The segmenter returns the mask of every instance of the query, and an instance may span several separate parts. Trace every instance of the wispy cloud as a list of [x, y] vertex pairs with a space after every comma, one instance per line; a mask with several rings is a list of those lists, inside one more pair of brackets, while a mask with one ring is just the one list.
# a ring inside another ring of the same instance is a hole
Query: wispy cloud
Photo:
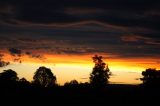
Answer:
[[122, 41], [127, 42], [142, 42], [146, 44], [156, 45], [160, 45], [160, 41], [158, 38], [158, 40], [151, 37], [142, 36], [138, 35], [125, 35], [121, 37]]

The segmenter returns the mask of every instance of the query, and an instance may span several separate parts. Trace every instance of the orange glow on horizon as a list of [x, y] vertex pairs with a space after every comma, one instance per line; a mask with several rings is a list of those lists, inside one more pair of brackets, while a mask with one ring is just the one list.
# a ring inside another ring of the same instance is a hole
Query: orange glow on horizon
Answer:
[[[12, 59], [13, 59], [13, 55], [12, 57], [11, 55], [6, 53], [4, 57], [4, 60], [8, 61], [12, 61], [10, 65], [6, 67], [1, 69], [1, 70], [11, 68], [15, 70], [19, 70], [17, 72], [20, 76], [21, 77], [26, 77], [30, 82], [32, 79], [32, 77], [37, 68], [41, 66], [45, 66], [50, 68], [52, 69], [54, 74], [56, 75], [58, 80], [57, 82], [61, 84], [65, 84], [64, 83], [73, 79], [75, 79], [81, 82], [88, 82], [89, 80], [89, 75], [93, 68], [94, 64], [92, 61], [92, 59], [93, 55], [87, 55], [89, 54], [83, 55], [73, 55], [59, 54], [61, 55], [55, 54], [44, 54], [45, 60], [42, 60], [28, 57], [27, 55], [23, 55], [20, 57], [22, 61], [22, 64], [18, 63], [14, 63]], [[114, 76], [114, 74], [117, 75], [110, 78], [111, 82], [128, 83], [137, 84], [141, 82], [136, 80], [135, 79], [140, 77], [141, 76], [141, 72], [145, 70], [147, 68], [155, 68], [160, 69], [159, 63], [154, 59], [146, 58], [139, 58], [135, 59], [135, 58], [130, 59], [114, 58], [103, 59], [108, 64], [110, 69]], [[132, 79], [129, 78], [133, 77], [132, 78]], [[132, 77], [131, 75], [132, 73]]]

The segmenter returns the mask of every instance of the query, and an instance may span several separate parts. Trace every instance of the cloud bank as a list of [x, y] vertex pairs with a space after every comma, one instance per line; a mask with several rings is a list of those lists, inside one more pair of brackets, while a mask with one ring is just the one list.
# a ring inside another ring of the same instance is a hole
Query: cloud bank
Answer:
[[[35, 52], [56, 54], [77, 55], [101, 53], [112, 56], [109, 58], [135, 58], [140, 57], [155, 58], [159, 57], [160, 51], [160, 19], [160, 6], [159, 8], [160, 1], [156, 0], [101, 0], [37, 0], [14, 0], [14, 2], [11, 0], [0, 0], [0, 47], [2, 50], [8, 48], [12, 55], [16, 55], [25, 54], [32, 58], [36, 58], [43, 59], [42, 55], [38, 53], [35, 54]], [[16, 50], [18, 47], [18, 51]]]

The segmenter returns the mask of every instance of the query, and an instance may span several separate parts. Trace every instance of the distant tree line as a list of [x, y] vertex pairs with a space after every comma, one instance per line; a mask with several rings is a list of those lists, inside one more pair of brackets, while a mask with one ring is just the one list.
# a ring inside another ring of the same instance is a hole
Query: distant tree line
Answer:
[[[39, 67], [34, 74], [33, 79], [33, 81], [31, 82], [28, 81], [24, 78], [19, 79], [17, 73], [13, 70], [11, 69], [5, 70], [1, 73], [0, 74], [0, 83], [7, 84], [14, 84], [18, 82], [19, 83], [23, 85], [32, 85], [42, 87], [50, 87], [57, 86], [57, 80], [56, 76], [52, 73], [51, 69], [47, 68], [43, 66], [41, 67]], [[110, 70], [107, 64], [103, 61], [103, 57], [102, 56], [94, 55], [96, 56], [92, 57], [94, 64], [95, 64], [89, 78], [89, 83], [84, 83], [82, 84], [85, 85], [90, 85], [94, 87], [104, 87], [109, 83], [109, 79], [111, 74]], [[160, 70], [156, 70], [156, 69], [149, 68], [142, 72], [143, 78], [141, 78], [139, 79], [143, 81], [143, 84], [160, 84]], [[76, 80], [72, 80], [69, 82], [67, 82], [63, 85], [66, 86], [77, 86], [79, 85], [83, 83], [81, 83], [80, 83]]]
[[[37, 86], [45, 87], [49, 87], [56, 86], [57, 84], [57, 80], [56, 76], [52, 73], [51, 69], [47, 68], [43, 66], [41, 67], [39, 67], [34, 74], [33, 79], [33, 81], [31, 82], [28, 81], [24, 78], [19, 79], [17, 73], [13, 70], [11, 69], [5, 70], [1, 73], [0, 74], [0, 82], [10, 83], [15, 82], [17, 82], [25, 84], [30, 84], [30, 83]], [[90, 75], [89, 80], [90, 78], [90, 84], [93, 86], [101, 87], [106, 85], [108, 84], [108, 80], [110, 75], [110, 71], [108, 67], [104, 61], [102, 56], [95, 55], [92, 59], [95, 64], [95, 65], [91, 74]], [[79, 84], [79, 82], [75, 80], [71, 80], [70, 82], [67, 82], [63, 85], [66, 86], [75, 86]], [[89, 84], [87, 83], [86, 83], [84, 84]]]

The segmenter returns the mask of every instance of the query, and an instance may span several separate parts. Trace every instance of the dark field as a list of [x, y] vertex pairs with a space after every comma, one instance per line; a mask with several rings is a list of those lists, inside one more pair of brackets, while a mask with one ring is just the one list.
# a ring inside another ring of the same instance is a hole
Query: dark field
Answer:
[[61, 86], [49, 88], [44, 88], [32, 86], [19, 86], [21, 85], [15, 86], [11, 86], [1, 87], [0, 93], [1, 99], [1, 103], [5, 103], [5, 105], [18, 105], [22, 106], [25, 105], [30, 106], [34, 105], [36, 106], [40, 105], [45, 106], [90, 106], [94, 105], [99, 106], [110, 106], [114, 105], [127, 106], [147, 106], [159, 106], [160, 98], [160, 92], [159, 87], [148, 86], [140, 85], [125, 85], [111, 84], [103, 88], [99, 88], [91, 87], [90, 85], [86, 85], [66, 86]]

